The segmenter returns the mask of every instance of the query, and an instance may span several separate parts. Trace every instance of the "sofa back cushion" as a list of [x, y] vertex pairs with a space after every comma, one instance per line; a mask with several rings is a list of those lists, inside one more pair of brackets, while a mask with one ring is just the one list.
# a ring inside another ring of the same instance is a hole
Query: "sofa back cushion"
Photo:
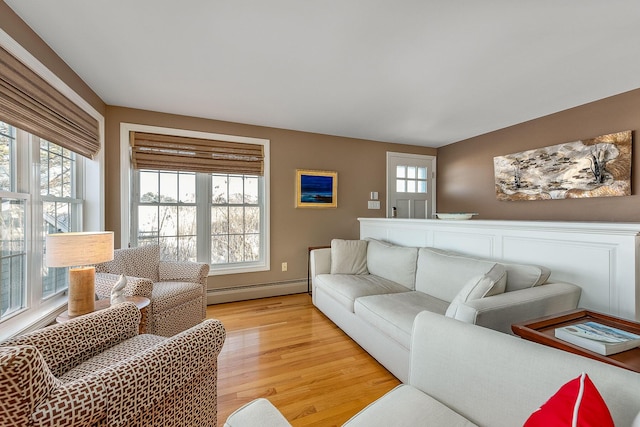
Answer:
[[546, 282], [549, 277], [551, 272], [548, 268], [542, 266], [510, 263], [502, 263], [505, 267], [507, 271], [507, 275], [506, 292], [524, 289], [538, 286]]
[[[458, 293], [472, 280], [488, 273], [498, 265], [497, 262], [467, 257], [431, 248], [420, 248], [417, 265], [416, 282], [416, 290], [428, 294], [445, 301], [452, 302]], [[501, 293], [505, 290], [507, 275], [503, 266], [495, 272], [501, 271], [505, 274], [500, 275], [494, 287], [485, 296]]]
[[370, 274], [373, 274], [395, 282], [404, 286], [411, 290], [415, 290], [416, 268], [416, 263], [418, 255], [418, 249], [414, 247], [409, 247], [397, 246], [390, 243], [373, 239], [369, 239], [367, 251], [367, 267]]
[[353, 274], [357, 275], [368, 274], [367, 263], [367, 248], [368, 242], [365, 240], [351, 240], [333, 239], [331, 242], [331, 274]]

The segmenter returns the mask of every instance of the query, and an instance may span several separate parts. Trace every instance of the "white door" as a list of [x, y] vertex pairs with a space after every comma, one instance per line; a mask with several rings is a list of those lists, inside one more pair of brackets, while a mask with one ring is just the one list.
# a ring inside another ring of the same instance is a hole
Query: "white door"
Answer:
[[429, 156], [401, 153], [387, 152], [387, 217], [393, 217], [394, 207], [398, 218], [432, 218], [435, 211], [435, 174], [436, 156]]

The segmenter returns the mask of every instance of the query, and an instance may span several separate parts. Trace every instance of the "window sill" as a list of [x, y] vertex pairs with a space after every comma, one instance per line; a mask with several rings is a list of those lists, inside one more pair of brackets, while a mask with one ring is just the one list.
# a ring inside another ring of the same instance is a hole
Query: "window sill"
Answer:
[[0, 323], [0, 341], [3, 341], [11, 337], [33, 331], [49, 325], [55, 322], [56, 317], [66, 309], [67, 305], [67, 295], [62, 295], [49, 301], [39, 309], [31, 309], [17, 315]]
[[223, 267], [219, 266], [215, 267], [211, 265], [209, 271], [208, 276], [213, 276], [235, 274], [239, 274], [257, 272], [269, 271], [270, 267], [269, 265], [259, 264], [260, 265], [228, 266]]

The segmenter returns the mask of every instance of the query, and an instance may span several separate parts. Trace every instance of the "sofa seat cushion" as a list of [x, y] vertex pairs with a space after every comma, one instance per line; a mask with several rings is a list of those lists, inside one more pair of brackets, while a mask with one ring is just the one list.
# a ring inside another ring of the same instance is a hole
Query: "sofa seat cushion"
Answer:
[[58, 378], [64, 383], [76, 380], [91, 374], [93, 374], [97, 371], [110, 367], [130, 357], [147, 350], [151, 347], [166, 340], [167, 338], [155, 335], [144, 334], [135, 336], [108, 349], [75, 367]]
[[317, 282], [316, 289], [321, 289], [332, 297], [349, 311], [354, 313], [354, 301], [358, 298], [364, 296], [405, 292], [410, 292], [407, 288], [399, 284], [375, 275], [360, 275], [323, 274], [316, 276]]
[[365, 408], [345, 423], [342, 427], [385, 427], [389, 426], [400, 427], [431, 426], [464, 427], [476, 426], [476, 425], [430, 396], [409, 385], [401, 384]]
[[416, 291], [401, 293], [369, 296], [358, 298], [354, 305], [356, 315], [374, 326], [386, 335], [399, 343], [409, 350], [414, 319], [420, 312], [425, 310], [444, 315], [450, 303]]

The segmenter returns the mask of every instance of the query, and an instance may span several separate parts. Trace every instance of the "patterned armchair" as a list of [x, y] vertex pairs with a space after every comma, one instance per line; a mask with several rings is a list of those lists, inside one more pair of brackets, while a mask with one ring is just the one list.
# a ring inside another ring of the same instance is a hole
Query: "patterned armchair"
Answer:
[[24, 426], [76, 427], [89, 426], [158, 426], [171, 427], [184, 426], [215, 427], [217, 422], [217, 358], [225, 339], [224, 326], [217, 320], [207, 320], [188, 330], [169, 338], [153, 335], [138, 335], [139, 311], [133, 303], [127, 302], [5, 341], [0, 346], [0, 425], [13, 427]]
[[96, 293], [99, 298], [109, 298], [113, 287], [122, 273], [127, 277], [128, 281], [124, 296], [141, 296], [151, 299], [148, 315], [147, 333], [170, 337], [199, 323], [206, 317], [207, 296], [206, 287], [209, 265], [204, 263], [160, 261], [159, 245], [148, 245], [134, 248], [119, 249], [114, 251], [114, 260], [96, 265]]

